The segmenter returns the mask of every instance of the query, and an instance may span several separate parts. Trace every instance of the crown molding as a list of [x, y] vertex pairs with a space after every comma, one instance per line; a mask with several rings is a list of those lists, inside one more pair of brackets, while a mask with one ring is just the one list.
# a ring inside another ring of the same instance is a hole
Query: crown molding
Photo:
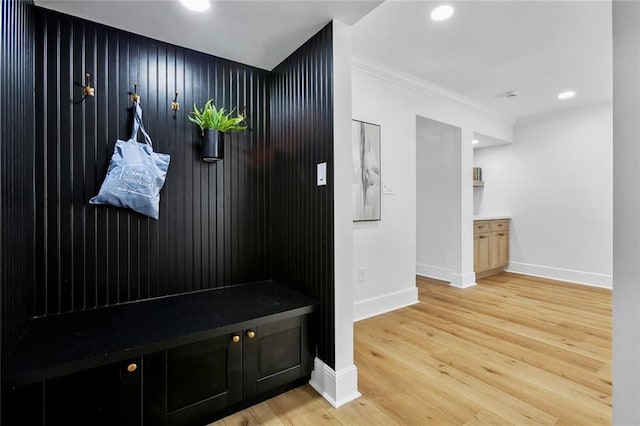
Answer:
[[436, 96], [447, 100], [465, 109], [486, 117], [509, 123], [512, 125], [517, 121], [515, 116], [507, 115], [496, 111], [456, 92], [422, 79], [393, 67], [379, 62], [360, 54], [352, 53], [352, 69], [384, 80], [422, 94], [429, 96]]

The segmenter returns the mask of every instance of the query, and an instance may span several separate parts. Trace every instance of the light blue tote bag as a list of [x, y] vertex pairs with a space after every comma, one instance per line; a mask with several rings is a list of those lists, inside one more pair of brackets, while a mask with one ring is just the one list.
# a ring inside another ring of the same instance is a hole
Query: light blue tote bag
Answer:
[[[128, 141], [117, 140], [105, 179], [97, 195], [89, 200], [90, 204], [107, 204], [119, 207], [128, 208], [157, 220], [159, 216], [159, 210], [160, 192], [164, 184], [170, 161], [170, 155], [153, 152], [151, 139], [144, 128], [142, 118], [142, 110], [137, 101], [134, 105], [134, 119], [131, 137]], [[144, 137], [144, 143], [137, 142], [137, 131], [141, 131]]]

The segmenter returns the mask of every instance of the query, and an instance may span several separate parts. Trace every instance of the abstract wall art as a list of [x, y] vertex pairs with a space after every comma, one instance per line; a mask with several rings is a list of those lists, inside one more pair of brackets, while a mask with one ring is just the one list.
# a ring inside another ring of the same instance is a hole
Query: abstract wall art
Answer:
[[381, 219], [381, 148], [380, 141], [381, 129], [379, 125], [353, 120], [352, 125], [352, 146], [353, 168], [353, 179], [354, 221], [376, 221]]

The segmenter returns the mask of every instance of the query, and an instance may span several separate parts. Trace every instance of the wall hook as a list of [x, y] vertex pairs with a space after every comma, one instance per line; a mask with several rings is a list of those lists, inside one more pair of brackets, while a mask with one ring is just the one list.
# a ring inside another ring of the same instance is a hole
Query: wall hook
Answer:
[[131, 101], [132, 102], [136, 103], [134, 102], [140, 103], [140, 97], [137, 93], [138, 83], [134, 83], [134, 92], [129, 92], [129, 93]]
[[83, 87], [83, 96], [84, 98], [89, 97], [94, 97], [95, 93], [95, 91], [94, 87], [91, 87], [90, 73], [86, 73], [85, 76], [85, 84]]
[[178, 92], [175, 92], [175, 96], [173, 101], [171, 103], [171, 108], [173, 111], [177, 111], [180, 109], [180, 105], [177, 101], [178, 97]]

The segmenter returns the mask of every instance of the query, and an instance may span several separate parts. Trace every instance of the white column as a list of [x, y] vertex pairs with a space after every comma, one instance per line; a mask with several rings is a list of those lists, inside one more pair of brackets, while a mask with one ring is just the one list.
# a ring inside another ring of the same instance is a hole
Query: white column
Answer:
[[335, 370], [316, 358], [310, 384], [336, 408], [360, 396], [357, 387], [357, 369], [354, 364], [353, 325], [353, 251], [351, 170], [352, 166], [351, 145], [352, 90], [351, 85], [351, 27], [341, 22], [333, 20], [333, 68], [334, 136], [334, 201], [335, 301]]
[[460, 169], [458, 174], [460, 181], [456, 183], [460, 187], [459, 219], [459, 226], [457, 226], [459, 233], [456, 240], [454, 269], [452, 270], [450, 285], [455, 287], [464, 288], [476, 285], [473, 258], [473, 188], [472, 184], [473, 150], [472, 144], [473, 132], [470, 128], [461, 128], [460, 155]]
[[640, 130], [640, 3], [632, 1], [613, 1], [613, 58], [614, 84], [613, 123], [614, 185], [613, 280], [613, 425], [640, 425], [640, 405], [638, 401], [640, 393], [640, 185], [640, 147], [638, 143]]

